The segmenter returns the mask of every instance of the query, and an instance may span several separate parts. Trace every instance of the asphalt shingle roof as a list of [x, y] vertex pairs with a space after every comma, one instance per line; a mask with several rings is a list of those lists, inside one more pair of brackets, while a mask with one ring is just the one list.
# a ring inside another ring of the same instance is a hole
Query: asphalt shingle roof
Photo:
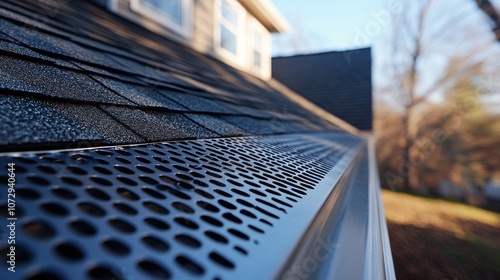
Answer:
[[21, 149], [41, 149], [45, 147], [73, 148], [83, 141], [104, 144], [124, 144], [156, 141], [286, 133], [329, 131], [338, 128], [302, 107], [262, 80], [144, 29], [88, 1], [59, 1], [56, 8], [47, 1], [23, 1], [7, 0], [0, 2], [0, 100], [2, 126], [0, 141], [0, 151], [11, 151]]
[[372, 130], [372, 94], [371, 71], [371, 48], [364, 48], [355, 50], [319, 53], [315, 54], [272, 58], [272, 76], [294, 91], [300, 94], [322, 108], [361, 130]]

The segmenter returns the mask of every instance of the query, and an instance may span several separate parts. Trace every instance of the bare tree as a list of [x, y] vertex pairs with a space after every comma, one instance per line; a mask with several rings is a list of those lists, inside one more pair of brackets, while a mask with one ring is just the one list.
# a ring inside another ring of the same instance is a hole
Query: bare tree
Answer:
[[[403, 189], [410, 190], [411, 176], [415, 175], [416, 166], [412, 157], [412, 151], [419, 134], [419, 114], [425, 106], [429, 97], [436, 92], [444, 92], [451, 87], [462, 77], [472, 77], [481, 71], [480, 57], [484, 49], [490, 47], [484, 44], [463, 43], [453, 43], [458, 39], [465, 40], [466, 36], [476, 32], [476, 26], [468, 21], [470, 14], [470, 9], [461, 8], [453, 9], [443, 1], [425, 0], [421, 1], [404, 1], [402, 13], [393, 24], [391, 49], [392, 59], [391, 64], [393, 91], [396, 95], [395, 99], [402, 103], [402, 117], [399, 146], [400, 150], [400, 162], [397, 177], [402, 180]], [[442, 71], [433, 78], [429, 78], [426, 74], [431, 70], [433, 56], [441, 55], [441, 59], [446, 58], [444, 45], [458, 53], [451, 55], [446, 61], [447, 67], [441, 67]], [[450, 64], [450, 57], [454, 57], [453, 64]], [[454, 3], [453, 8], [457, 7]]]
[[492, 30], [495, 34], [496, 40], [500, 42], [500, 18], [496, 10], [492, 4], [491, 1], [485, 0], [476, 0], [476, 2], [479, 8], [492, 20], [493, 24]]

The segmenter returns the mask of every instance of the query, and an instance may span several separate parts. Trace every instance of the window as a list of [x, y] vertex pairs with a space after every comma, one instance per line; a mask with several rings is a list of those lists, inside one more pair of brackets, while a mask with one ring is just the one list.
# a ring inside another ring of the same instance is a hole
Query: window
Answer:
[[235, 0], [220, 0], [218, 8], [216, 12], [216, 19], [218, 19], [219, 24], [216, 25], [216, 49], [220, 50], [223, 55], [229, 55], [233, 57], [240, 55], [241, 31], [243, 20], [243, 14], [242, 7]]
[[253, 29], [253, 47], [252, 45], [253, 53], [253, 65], [256, 67], [260, 68], [262, 64], [262, 51], [263, 47], [262, 36], [258, 29]]
[[191, 17], [192, 9], [192, 0], [131, 0], [131, 9], [136, 12], [176, 32], [185, 37], [191, 37], [192, 31], [192, 21]]
[[269, 53], [269, 31], [263, 27], [261, 23], [256, 20], [255, 18], [251, 18], [249, 23], [248, 36], [248, 59], [247, 59], [249, 67], [255, 71], [260, 73], [264, 73], [269, 65], [268, 59]]

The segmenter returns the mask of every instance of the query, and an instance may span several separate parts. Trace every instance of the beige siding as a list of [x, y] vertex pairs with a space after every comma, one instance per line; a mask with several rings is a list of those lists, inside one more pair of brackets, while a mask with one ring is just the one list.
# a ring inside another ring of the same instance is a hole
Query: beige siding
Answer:
[[194, 48], [200, 51], [207, 53], [213, 53], [213, 40], [214, 13], [214, 0], [194, 0], [194, 31], [193, 44]]

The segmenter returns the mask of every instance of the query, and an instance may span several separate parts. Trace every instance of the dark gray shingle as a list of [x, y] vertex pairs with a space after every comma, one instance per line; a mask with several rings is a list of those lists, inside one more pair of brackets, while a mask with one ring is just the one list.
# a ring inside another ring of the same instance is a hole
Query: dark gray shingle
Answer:
[[294, 91], [300, 94], [325, 110], [362, 130], [372, 130], [372, 95], [371, 72], [371, 49], [364, 49], [337, 52], [330, 52], [306, 55], [272, 58], [272, 76]]

